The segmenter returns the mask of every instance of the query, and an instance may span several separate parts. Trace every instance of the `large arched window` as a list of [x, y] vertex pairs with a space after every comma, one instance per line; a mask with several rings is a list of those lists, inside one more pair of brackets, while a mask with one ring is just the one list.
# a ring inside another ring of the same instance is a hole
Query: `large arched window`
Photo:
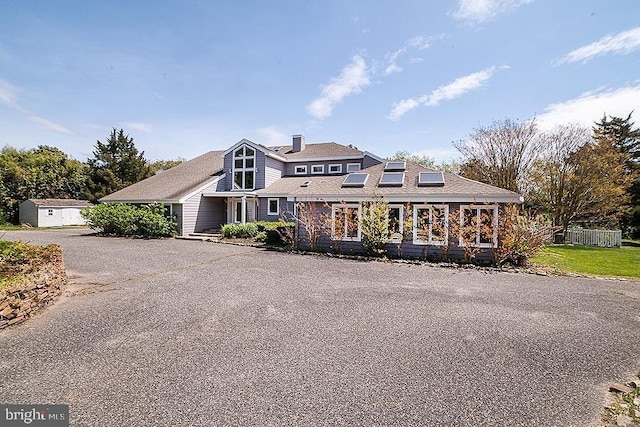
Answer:
[[234, 151], [233, 156], [233, 189], [249, 190], [253, 190], [255, 186], [255, 150], [247, 146], [242, 146]]

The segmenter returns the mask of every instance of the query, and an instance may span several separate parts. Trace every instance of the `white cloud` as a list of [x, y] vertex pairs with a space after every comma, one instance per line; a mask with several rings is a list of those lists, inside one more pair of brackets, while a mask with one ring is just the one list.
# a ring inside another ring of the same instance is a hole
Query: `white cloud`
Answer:
[[490, 21], [500, 16], [511, 12], [521, 6], [531, 3], [536, 0], [459, 0], [457, 9], [451, 15], [456, 19], [464, 21], [468, 23], [475, 24]]
[[424, 104], [427, 106], [436, 106], [440, 104], [440, 102], [457, 98], [461, 96], [465, 93], [471, 91], [480, 87], [498, 70], [509, 68], [510, 67], [504, 65], [499, 67], [493, 66], [486, 69], [457, 79], [451, 83], [438, 88], [430, 94]]
[[388, 116], [389, 120], [395, 121], [399, 120], [403, 115], [412, 110], [420, 106], [422, 102], [421, 103], [421, 98], [407, 98], [409, 99], [404, 99], [394, 104], [391, 111]]
[[343, 68], [340, 75], [331, 79], [330, 83], [323, 86], [320, 97], [311, 102], [307, 107], [307, 111], [310, 115], [319, 120], [325, 119], [331, 115], [335, 106], [339, 103], [347, 96], [356, 93], [360, 93], [366, 86], [370, 85], [369, 71], [365, 60], [361, 56], [357, 55], [352, 58], [352, 62]]
[[[398, 59], [409, 49], [414, 49], [423, 50], [431, 47], [434, 41], [443, 39], [445, 37], [443, 33], [441, 35], [430, 37], [417, 36], [407, 40], [402, 47], [386, 55], [387, 65], [384, 72], [384, 75], [388, 75], [394, 73], [398, 73], [403, 70], [397, 63]], [[410, 58], [412, 59], [408, 62], [412, 64], [422, 60], [422, 58]]]
[[543, 114], [536, 117], [536, 121], [542, 129], [549, 129], [561, 124], [576, 123], [591, 127], [595, 121], [600, 120], [604, 114], [623, 117], [634, 111], [636, 120], [640, 107], [640, 83], [611, 90], [603, 90], [585, 93], [576, 98], [562, 102], [549, 105]]
[[387, 75], [394, 73], [398, 73], [402, 72], [403, 69], [400, 67], [395, 63], [390, 63], [385, 69], [384, 74]]
[[42, 128], [48, 130], [58, 133], [70, 135], [75, 134], [71, 130], [61, 125], [40, 117], [31, 115], [28, 119]]
[[446, 85], [440, 86], [429, 94], [414, 98], [405, 99], [400, 101], [393, 106], [388, 118], [393, 121], [397, 121], [405, 114], [421, 105], [433, 107], [439, 105], [442, 101], [451, 100], [460, 97], [466, 93], [482, 86], [496, 71], [509, 68], [509, 66], [504, 65], [502, 66], [493, 66], [483, 70], [461, 77]]
[[259, 128], [257, 131], [261, 138], [260, 143], [268, 146], [283, 145], [290, 143], [290, 136], [285, 133], [279, 129], [275, 126], [271, 125], [266, 127]]
[[133, 130], [141, 132], [148, 133], [152, 132], [153, 128], [154, 127], [150, 124], [141, 122], [122, 122], [122, 125], [129, 130]]
[[442, 35], [435, 37], [428, 37], [426, 38], [421, 36], [417, 36], [407, 40], [407, 45], [418, 49], [423, 50], [429, 48], [435, 40], [440, 39], [444, 36]]
[[19, 105], [17, 98], [18, 89], [14, 86], [4, 81], [0, 81], [0, 102], [6, 105], [10, 108], [22, 114], [27, 116], [27, 119], [44, 129], [58, 133], [70, 135], [75, 133], [61, 125], [33, 114]]
[[588, 45], [581, 47], [570, 52], [558, 62], [560, 63], [567, 63], [581, 61], [586, 62], [595, 57], [609, 53], [616, 54], [627, 54], [640, 48], [640, 27], [630, 29], [613, 35], [609, 34], [597, 41]]
[[0, 101], [6, 105], [11, 108], [17, 109], [18, 107], [16, 102], [16, 98], [17, 88], [10, 84], [6, 82], [0, 80]]

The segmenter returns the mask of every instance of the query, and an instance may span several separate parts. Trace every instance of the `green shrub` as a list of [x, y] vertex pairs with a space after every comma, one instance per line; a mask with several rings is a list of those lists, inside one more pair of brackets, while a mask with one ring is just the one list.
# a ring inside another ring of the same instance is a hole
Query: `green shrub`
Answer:
[[236, 238], [238, 235], [238, 226], [239, 225], [230, 223], [231, 224], [224, 224], [221, 228], [221, 233], [223, 237], [228, 238]]
[[386, 253], [385, 246], [390, 236], [388, 214], [388, 205], [382, 198], [372, 202], [363, 204], [361, 211], [361, 225], [362, 243], [365, 250], [369, 255], [376, 256], [381, 256]]
[[243, 238], [254, 238], [258, 231], [258, 226], [254, 223], [246, 223], [244, 224], [240, 224], [238, 227], [238, 237]]
[[251, 238], [255, 237], [258, 232], [258, 226], [254, 223], [247, 223], [243, 224], [226, 224], [221, 227], [221, 234], [226, 238]]
[[167, 217], [164, 205], [160, 204], [152, 204], [139, 206], [124, 204], [107, 203], [82, 209], [81, 214], [91, 228], [100, 230], [104, 235], [147, 237], [154, 238], [175, 236], [177, 232], [177, 225], [175, 217]]
[[256, 223], [259, 232], [264, 232], [266, 235], [264, 242], [269, 245], [282, 246], [289, 246], [292, 244], [293, 232], [295, 226], [295, 222], [275, 221], [259, 221]]
[[272, 245], [290, 245], [294, 226], [294, 222], [274, 221], [259, 221], [259, 222], [240, 224], [226, 224], [221, 227], [221, 234], [226, 238], [251, 238]]

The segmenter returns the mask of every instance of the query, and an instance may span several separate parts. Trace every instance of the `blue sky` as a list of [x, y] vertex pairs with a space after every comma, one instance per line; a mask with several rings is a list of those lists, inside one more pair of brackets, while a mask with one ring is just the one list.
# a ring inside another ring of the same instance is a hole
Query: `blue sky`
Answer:
[[41, 144], [54, 145], [81, 161], [89, 157], [97, 139], [104, 140], [112, 127], [124, 128], [148, 159], [190, 158], [213, 149], [225, 149], [244, 137], [267, 145], [290, 144], [291, 134], [305, 134], [307, 142], [337, 141], [386, 157], [402, 149], [446, 160], [457, 156], [450, 142], [466, 138], [474, 127], [500, 119], [535, 120], [545, 129], [561, 123], [579, 122], [589, 125], [606, 113], [625, 117], [634, 109], [634, 119], [640, 125], [640, 3], [636, 0], [603, 1], [511, 0], [403, 1], [247, 1], [243, 2], [185, 1], [94, 1], [4, 0], [0, 2], [0, 144], [29, 149]]

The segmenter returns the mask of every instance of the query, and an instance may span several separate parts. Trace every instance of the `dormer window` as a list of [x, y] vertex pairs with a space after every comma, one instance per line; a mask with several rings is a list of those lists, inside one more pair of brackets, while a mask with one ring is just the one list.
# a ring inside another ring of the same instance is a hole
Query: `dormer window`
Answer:
[[242, 190], [253, 190], [255, 187], [255, 150], [245, 145], [237, 149], [233, 153], [233, 189]]

